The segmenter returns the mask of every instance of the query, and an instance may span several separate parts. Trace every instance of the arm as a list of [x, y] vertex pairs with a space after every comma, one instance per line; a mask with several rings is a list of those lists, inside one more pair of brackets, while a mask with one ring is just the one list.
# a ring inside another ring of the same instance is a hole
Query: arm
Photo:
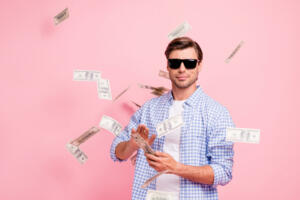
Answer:
[[[115, 151], [116, 155], [117, 158], [121, 160], [125, 160], [129, 158], [135, 151], [139, 149], [139, 147], [138, 145], [133, 138], [131, 136], [129, 141], [125, 141], [118, 144]], [[150, 145], [154, 142], [156, 135], [152, 134], [150, 138], [148, 137], [149, 133], [149, 129], [144, 125], [139, 125], [136, 131], [133, 129], [132, 128], [131, 134], [135, 133], [139, 133]]]
[[211, 185], [215, 187], [220, 184], [220, 185], [224, 185], [228, 183], [232, 178], [233, 152], [233, 143], [225, 141], [226, 131], [226, 127], [234, 127], [233, 123], [227, 110], [223, 112], [214, 120], [212, 121], [211, 126], [208, 131], [208, 142], [207, 146], [208, 150], [207, 156], [210, 161], [209, 165], [197, 166], [185, 165], [176, 161], [168, 154], [161, 152], [156, 152], [156, 156], [145, 154], [149, 165], [159, 172], [166, 170], [168, 170], [168, 173], [175, 174], [182, 177], [198, 183], [207, 184]]
[[115, 151], [116, 157], [121, 160], [125, 160], [129, 158], [137, 149], [138, 151], [138, 147], [133, 144], [130, 139], [129, 141], [125, 141], [118, 144]]
[[[134, 145], [130, 145], [132, 144], [127, 141], [130, 141], [131, 138], [130, 133], [133, 129], [137, 128], [140, 121], [141, 116], [142, 108], [141, 108], [132, 116], [129, 122], [129, 123], [124, 129], [113, 141], [111, 145], [110, 153], [111, 157], [114, 161], [125, 161], [134, 151]], [[124, 156], [123, 154], [124, 152]]]
[[145, 154], [145, 155], [150, 166], [152, 167], [159, 172], [167, 170], [169, 172], [168, 173], [177, 175], [190, 180], [194, 182], [206, 184], [213, 184], [214, 178], [214, 174], [213, 170], [209, 165], [201, 166], [197, 166], [185, 165], [174, 160], [169, 154], [161, 152], [156, 152], [156, 156], [154, 156], [149, 154]]

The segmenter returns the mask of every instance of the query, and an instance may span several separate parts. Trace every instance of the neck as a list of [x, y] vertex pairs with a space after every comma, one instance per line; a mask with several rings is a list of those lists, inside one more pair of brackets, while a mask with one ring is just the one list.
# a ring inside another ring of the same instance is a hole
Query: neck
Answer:
[[180, 88], [176, 87], [173, 83], [172, 86], [172, 93], [175, 100], [183, 100], [187, 99], [195, 92], [197, 88], [196, 84], [194, 84], [187, 88]]

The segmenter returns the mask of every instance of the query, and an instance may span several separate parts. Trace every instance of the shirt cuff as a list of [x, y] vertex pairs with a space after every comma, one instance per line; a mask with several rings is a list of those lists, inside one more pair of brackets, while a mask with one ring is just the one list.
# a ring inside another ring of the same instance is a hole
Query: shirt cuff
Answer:
[[211, 168], [212, 167], [214, 174], [214, 181], [212, 185], [213, 188], [215, 188], [219, 185], [222, 184], [220, 185], [225, 185], [221, 183], [225, 181], [223, 180], [222, 180], [224, 175], [222, 174], [224, 174], [224, 170], [223, 169], [220, 165], [216, 164], [210, 164]]
[[116, 137], [113, 142], [111, 146], [110, 153], [111, 157], [114, 162], [118, 161], [121, 162], [127, 161], [127, 159], [122, 160], [117, 157], [115, 151], [116, 148], [119, 143], [123, 142], [123, 140], [117, 137]]

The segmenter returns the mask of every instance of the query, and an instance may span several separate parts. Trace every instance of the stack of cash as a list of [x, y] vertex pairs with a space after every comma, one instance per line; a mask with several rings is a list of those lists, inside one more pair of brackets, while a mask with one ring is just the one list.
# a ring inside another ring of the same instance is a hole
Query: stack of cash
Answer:
[[139, 133], [136, 133], [132, 134], [132, 136], [137, 144], [139, 145], [139, 147], [143, 149], [145, 153], [148, 153], [154, 155], [155, 153], [155, 152], [150, 146]]

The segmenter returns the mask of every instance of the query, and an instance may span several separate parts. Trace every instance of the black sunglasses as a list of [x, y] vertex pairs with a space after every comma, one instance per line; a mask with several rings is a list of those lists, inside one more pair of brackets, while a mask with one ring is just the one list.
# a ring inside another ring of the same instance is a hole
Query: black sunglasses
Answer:
[[198, 62], [198, 60], [196, 59], [168, 59], [168, 66], [172, 69], [178, 69], [180, 67], [181, 63], [182, 62], [183, 62], [186, 69], [194, 69], [196, 66]]

